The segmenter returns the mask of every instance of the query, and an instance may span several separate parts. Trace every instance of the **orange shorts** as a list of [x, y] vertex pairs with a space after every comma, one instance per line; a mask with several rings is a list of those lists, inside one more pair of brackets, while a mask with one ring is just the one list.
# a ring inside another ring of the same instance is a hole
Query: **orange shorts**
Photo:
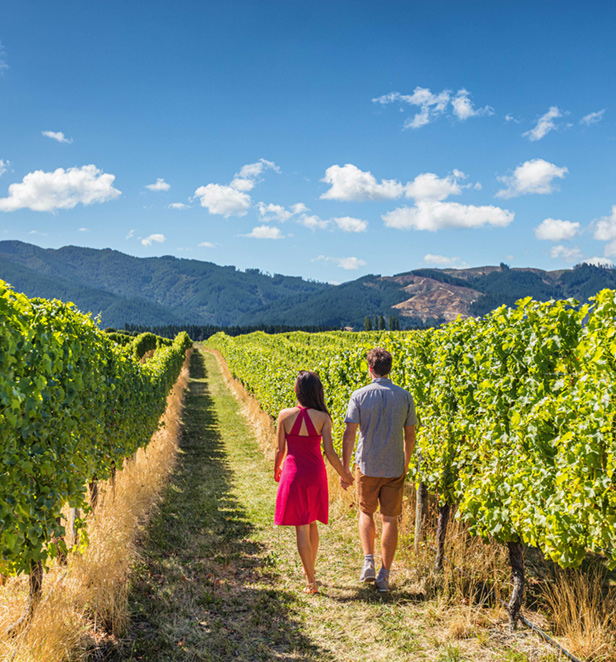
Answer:
[[356, 480], [357, 500], [360, 511], [369, 514], [375, 513], [379, 504], [381, 515], [392, 517], [397, 517], [401, 514], [402, 506], [403, 488], [404, 484], [405, 474], [399, 477], [390, 478], [382, 477], [375, 477], [365, 476], [356, 466]]

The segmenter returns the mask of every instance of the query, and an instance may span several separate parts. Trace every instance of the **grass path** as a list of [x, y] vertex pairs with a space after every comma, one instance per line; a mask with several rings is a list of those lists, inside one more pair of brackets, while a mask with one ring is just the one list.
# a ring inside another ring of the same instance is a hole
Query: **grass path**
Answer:
[[302, 595], [302, 576], [292, 528], [272, 525], [276, 489], [271, 463], [258, 448], [236, 400], [223, 381], [215, 356], [195, 351], [191, 363], [191, 379], [185, 407], [183, 435], [178, 463], [161, 508], [143, 536], [141, 564], [135, 568], [131, 596], [132, 624], [120, 647], [121, 659], [153, 662], [181, 660], [238, 660], [359, 661], [438, 660], [442, 662], [489, 659], [522, 662], [528, 657], [515, 650], [516, 640], [503, 634], [504, 628], [480, 629], [471, 626], [462, 639], [451, 637], [448, 621], [452, 616], [438, 600], [426, 600], [404, 581], [404, 572], [391, 575], [398, 584], [390, 595], [381, 596], [371, 587], [358, 584], [357, 577], [362, 559], [352, 510], [334, 509], [330, 526], [321, 528], [321, 547], [316, 573], [322, 584], [320, 596]]

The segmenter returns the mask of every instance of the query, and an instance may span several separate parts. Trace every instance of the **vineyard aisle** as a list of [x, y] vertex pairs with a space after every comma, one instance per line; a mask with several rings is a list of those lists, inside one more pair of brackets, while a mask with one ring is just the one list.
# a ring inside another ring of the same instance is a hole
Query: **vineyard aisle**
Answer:
[[[307, 596], [301, 593], [302, 577], [292, 529], [272, 525], [276, 487], [270, 462], [258, 448], [235, 399], [224, 382], [214, 355], [195, 351], [191, 361], [191, 380], [184, 413], [184, 429], [178, 464], [160, 509], [143, 538], [141, 563], [135, 570], [131, 595], [132, 624], [121, 646], [122, 660], [309, 660], [390, 661], [420, 659], [456, 662], [463, 660], [523, 660], [527, 657], [510, 649], [514, 641], [496, 631], [470, 627], [461, 640], [452, 633], [453, 612], [440, 605], [438, 598], [423, 600], [402, 582], [389, 596], [381, 597], [370, 587], [359, 586], [357, 578], [361, 560], [352, 513], [335, 512], [329, 527], [321, 527], [321, 545], [316, 575], [322, 583], [321, 595]], [[524, 635], [519, 645], [532, 648], [535, 657], [540, 648]]]

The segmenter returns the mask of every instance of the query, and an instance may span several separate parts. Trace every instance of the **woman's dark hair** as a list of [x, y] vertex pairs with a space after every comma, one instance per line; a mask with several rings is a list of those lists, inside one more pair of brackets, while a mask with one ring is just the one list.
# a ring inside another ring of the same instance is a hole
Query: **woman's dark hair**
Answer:
[[295, 386], [295, 391], [299, 402], [302, 406], [322, 411], [329, 415], [325, 402], [323, 386], [317, 373], [301, 370], [298, 375]]

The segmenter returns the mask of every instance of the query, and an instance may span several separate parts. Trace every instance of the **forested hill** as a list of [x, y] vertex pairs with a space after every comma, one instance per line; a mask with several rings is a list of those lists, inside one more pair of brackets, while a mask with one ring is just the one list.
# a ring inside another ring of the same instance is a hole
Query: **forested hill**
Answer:
[[121, 326], [126, 322], [138, 324], [162, 324], [185, 323], [225, 325], [237, 324], [240, 318], [249, 318], [254, 310], [290, 297], [319, 292], [332, 286], [277, 274], [270, 276], [255, 270], [239, 271], [233, 266], [222, 267], [210, 262], [177, 258], [170, 256], [155, 258], [137, 258], [109, 249], [100, 250], [70, 246], [57, 249], [44, 249], [17, 241], [2, 241], [0, 245], [0, 278], [9, 282], [14, 288], [31, 296], [53, 297], [74, 301], [81, 310], [101, 314], [103, 326]]
[[219, 266], [213, 263], [172, 257], [137, 258], [109, 249], [100, 250], [70, 246], [58, 249], [45, 249], [17, 241], [2, 241], [0, 245], [0, 278], [27, 295], [74, 301], [81, 310], [101, 315], [101, 326], [123, 327], [126, 323], [151, 326], [191, 324], [225, 326], [252, 325], [326, 326], [363, 328], [365, 316], [399, 317], [402, 328], [450, 321], [458, 316], [481, 315], [503, 303], [510, 305], [527, 295], [539, 300], [573, 297], [583, 301], [603, 288], [616, 288], [616, 270], [583, 264], [569, 270], [547, 271], [531, 268], [510, 268], [505, 265], [463, 269], [417, 269], [392, 276], [369, 275], [337, 286], [277, 274], [269, 275], [252, 268], [242, 272], [231, 266]]

